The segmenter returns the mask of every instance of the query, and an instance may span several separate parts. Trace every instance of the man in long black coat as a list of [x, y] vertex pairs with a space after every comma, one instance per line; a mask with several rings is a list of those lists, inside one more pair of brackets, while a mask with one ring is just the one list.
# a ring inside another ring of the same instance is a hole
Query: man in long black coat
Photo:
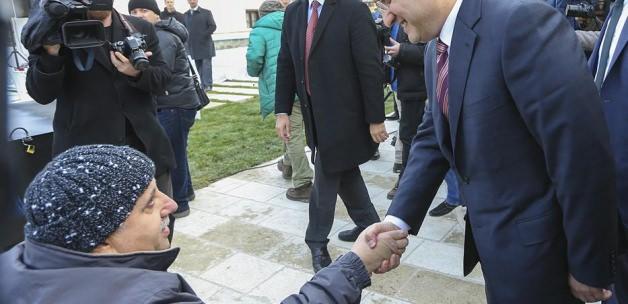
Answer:
[[211, 90], [213, 85], [212, 66], [212, 59], [216, 54], [215, 48], [212, 36], [217, 27], [212, 14], [210, 10], [205, 9], [198, 6], [198, 0], [188, 0], [190, 8], [185, 14], [185, 24], [189, 32], [189, 39], [187, 43], [187, 49], [190, 56], [195, 60], [195, 64], [200, 74], [203, 87], [207, 90]]
[[378, 220], [378, 216], [371, 202], [358, 166], [370, 159], [380, 142], [388, 137], [384, 125], [383, 74], [375, 27], [367, 6], [357, 0], [298, 0], [288, 6], [286, 10], [282, 38], [282, 44], [278, 60], [276, 94], [277, 132], [285, 141], [289, 140], [289, 118], [296, 93], [299, 98], [306, 127], [307, 145], [314, 151], [315, 173], [314, 187], [310, 198], [309, 223], [305, 239], [312, 252], [314, 270], [317, 271], [331, 262], [326, 246], [333, 222], [336, 198], [339, 193], [357, 227], [339, 234], [340, 240], [353, 241], [364, 228]]
[[[31, 97], [40, 104], [47, 104], [55, 100], [57, 101], [53, 127], [54, 131], [53, 152], [56, 155], [74, 146], [93, 144], [129, 145], [146, 154], [157, 164], [156, 176], [160, 189], [165, 192], [171, 192], [169, 172], [174, 166], [174, 157], [169, 141], [156, 116], [156, 108], [150, 93], [162, 93], [171, 76], [158, 47], [158, 41], [154, 28], [150, 23], [131, 16], [124, 16], [133, 30], [146, 35], [147, 51], [153, 53], [150, 57], [150, 66], [145, 70], [140, 72], [120, 53], [113, 53], [109, 46], [105, 45], [94, 49], [95, 59], [92, 69], [83, 72], [78, 69], [73, 60], [72, 51], [61, 45], [46, 46], [30, 55], [26, 86]], [[103, 21], [107, 40], [113, 42], [122, 40], [129, 35], [118, 11], [90, 11], [90, 18]]]

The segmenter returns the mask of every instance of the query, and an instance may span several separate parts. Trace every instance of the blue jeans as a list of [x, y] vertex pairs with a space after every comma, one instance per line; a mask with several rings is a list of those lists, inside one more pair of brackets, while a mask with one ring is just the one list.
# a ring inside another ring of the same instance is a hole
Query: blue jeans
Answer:
[[460, 199], [457, 179], [455, 174], [453, 170], [449, 170], [446, 175], [445, 177], [445, 181], [447, 185], [448, 191], [446, 200], [449, 205], [453, 205], [457, 206], [461, 205]]
[[161, 125], [167, 133], [175, 156], [176, 164], [176, 168], [171, 171], [171, 176], [173, 192], [173, 198], [179, 206], [179, 210], [184, 210], [188, 208], [188, 203], [187, 199], [189, 194], [193, 192], [192, 185], [187, 156], [188, 134], [194, 122], [196, 110], [192, 109], [172, 108], [166, 108], [158, 110], [158, 118]]
[[213, 85], [212, 64], [212, 58], [207, 58], [205, 59], [196, 59], [195, 64], [198, 72], [200, 76], [202, 87], [206, 90], [211, 89]]

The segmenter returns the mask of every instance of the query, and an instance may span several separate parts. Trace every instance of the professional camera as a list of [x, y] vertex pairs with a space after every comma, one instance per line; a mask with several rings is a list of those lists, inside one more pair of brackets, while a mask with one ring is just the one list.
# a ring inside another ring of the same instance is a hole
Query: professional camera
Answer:
[[589, 1], [584, 1], [577, 4], [569, 5], [566, 6], [566, 9], [565, 13], [567, 17], [595, 18], [595, 6], [588, 2]]
[[145, 41], [145, 35], [138, 33], [134, 33], [123, 40], [112, 43], [111, 42], [111, 46], [113, 50], [121, 53], [131, 61], [136, 70], [142, 71], [149, 67], [149, 61], [146, 55], [144, 50], [146, 49], [147, 45]]
[[94, 4], [91, 0], [49, 0], [44, 3], [44, 8], [46, 12], [50, 17], [61, 21], [61, 41], [55, 41], [54, 35], [49, 43], [61, 43], [70, 49], [80, 49], [96, 47], [103, 45], [106, 42], [103, 23], [96, 20], [87, 20], [87, 10], [107, 10], [106, 6], [99, 3]]

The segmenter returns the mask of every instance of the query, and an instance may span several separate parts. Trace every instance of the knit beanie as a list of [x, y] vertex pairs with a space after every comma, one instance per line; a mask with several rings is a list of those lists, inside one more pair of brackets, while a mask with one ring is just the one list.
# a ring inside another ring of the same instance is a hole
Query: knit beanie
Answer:
[[26, 190], [24, 201], [24, 209], [26, 214], [25, 237], [29, 239], [81, 252], [90, 252], [120, 227], [132, 211], [138, 198], [141, 196], [153, 179], [155, 171], [154, 164], [147, 156], [129, 147], [108, 145], [90, 145], [71, 148], [54, 158], [34, 179]]
[[133, 10], [139, 8], [147, 9], [153, 11], [155, 14], [160, 15], [160, 11], [156, 1], [154, 0], [130, 0], [128, 3], [128, 9], [129, 13]]
[[270, 13], [277, 11], [284, 11], [284, 6], [279, 1], [275, 0], [267, 0], [263, 2], [259, 8], [259, 10], [260, 18]]

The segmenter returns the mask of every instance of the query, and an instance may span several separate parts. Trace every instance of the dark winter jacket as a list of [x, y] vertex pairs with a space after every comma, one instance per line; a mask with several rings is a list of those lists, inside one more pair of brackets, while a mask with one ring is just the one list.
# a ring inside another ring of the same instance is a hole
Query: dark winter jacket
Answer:
[[[45, 303], [83, 304], [114, 303], [203, 303], [184, 279], [179, 274], [166, 272], [179, 254], [179, 248], [153, 252], [142, 252], [118, 255], [96, 255], [72, 251], [59, 247], [26, 240], [0, 256], [0, 303], [24, 304]], [[370, 278], [361, 260], [356, 254], [349, 252], [319, 272], [301, 288], [299, 294], [292, 295], [281, 302], [285, 304], [326, 303], [345, 304], [360, 303], [362, 289], [370, 286]]]
[[0, 303], [24, 304], [45, 303], [83, 304], [114, 303], [202, 303], [188, 284], [179, 274], [166, 272], [179, 253], [179, 248], [162, 251], [137, 253], [120, 255], [95, 255], [68, 250], [63, 248], [27, 240], [0, 256]]
[[216, 55], [215, 50], [214, 42], [211, 35], [215, 32], [217, 27], [212, 14], [210, 10], [205, 9], [198, 7], [197, 11], [189, 10], [184, 14], [185, 21], [185, 25], [189, 31], [189, 39], [187, 43], [187, 48], [189, 53], [193, 59], [208, 59]]
[[179, 22], [185, 25], [185, 18], [183, 14], [177, 11], [171, 12], [167, 11], [167, 9], [165, 9], [160, 13], [160, 17], [162, 20], [166, 20], [170, 18], [174, 18]]
[[[126, 16], [129, 24], [138, 32], [146, 35], [147, 51], [151, 52], [150, 67], [134, 79], [117, 71], [110, 59], [110, 48], [106, 46], [95, 48], [95, 61], [90, 71], [82, 72], [76, 68], [71, 52], [67, 48], [62, 48], [59, 56], [48, 55], [42, 48], [29, 56], [29, 68], [27, 73], [26, 86], [31, 97], [40, 104], [48, 104], [56, 100], [56, 109], [53, 122], [54, 135], [53, 142], [53, 154], [58, 154], [74, 146], [96, 144], [130, 145], [148, 155], [156, 164], [158, 177], [174, 167], [174, 157], [170, 143], [156, 116], [156, 108], [152, 95], [162, 94], [171, 76], [160, 50], [157, 35], [152, 24], [138, 18]], [[104, 31], [111, 31], [112, 41], [121, 41], [130, 34], [125, 29], [119, 14], [114, 10], [111, 28]]]
[[421, 43], [413, 44], [409, 41], [408, 37], [401, 26], [397, 36], [397, 41], [401, 44], [398, 56], [396, 57], [399, 67], [395, 70], [398, 82], [397, 89], [397, 97], [402, 101], [425, 101], [427, 96], [424, 73], [424, 56], [425, 44]]
[[188, 109], [196, 109], [200, 103], [194, 87], [193, 79], [190, 75], [190, 68], [184, 43], [188, 38], [188, 32], [183, 24], [172, 18], [156, 22], [155, 26], [159, 40], [159, 45], [165, 62], [172, 74], [171, 80], [168, 83], [164, 94], [156, 96], [157, 108], [170, 108], [174, 107]]

